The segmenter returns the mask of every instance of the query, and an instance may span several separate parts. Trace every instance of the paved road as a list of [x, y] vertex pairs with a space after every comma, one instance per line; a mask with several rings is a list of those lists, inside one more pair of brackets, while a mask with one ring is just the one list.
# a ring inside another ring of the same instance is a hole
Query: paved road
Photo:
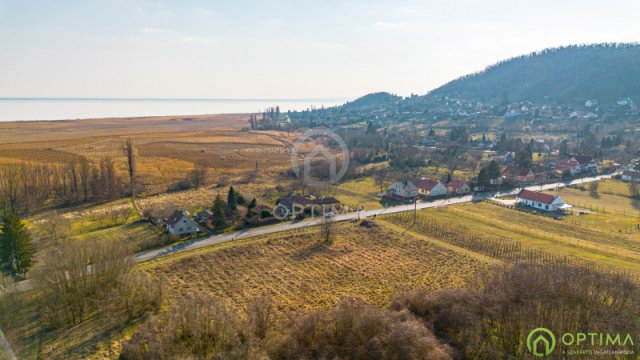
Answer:
[[[136, 255], [135, 260], [139, 262], [147, 261], [178, 252], [189, 250], [249, 237], [275, 233], [318, 225], [322, 222], [321, 218], [290, 222], [285, 222], [275, 225], [256, 228], [202, 238], [179, 244], [145, 252]], [[498, 192], [488, 192], [432, 201], [420, 201], [416, 204], [401, 205], [359, 212], [360, 219], [379, 215], [413, 211], [415, 206], [418, 210], [484, 200], [498, 196], [516, 195], [522, 189], [520, 188]], [[604, 175], [554, 183], [526, 187], [526, 189], [536, 191], [551, 190], [571, 185], [579, 184], [608, 179], [616, 174]], [[334, 221], [347, 221], [359, 219], [357, 211], [344, 214], [339, 214], [334, 217]]]

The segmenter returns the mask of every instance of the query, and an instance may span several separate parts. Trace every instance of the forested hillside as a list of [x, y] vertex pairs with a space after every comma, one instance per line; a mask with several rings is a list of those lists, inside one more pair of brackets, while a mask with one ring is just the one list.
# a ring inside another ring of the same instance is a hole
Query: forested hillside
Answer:
[[598, 44], [596, 45], [572, 46], [550, 49], [506, 60], [490, 66], [483, 71], [456, 79], [432, 91], [427, 95], [432, 97], [451, 96], [494, 103], [524, 101], [565, 104], [582, 103], [589, 99], [595, 99], [602, 103], [611, 103], [626, 97], [636, 99], [640, 98], [640, 44]]

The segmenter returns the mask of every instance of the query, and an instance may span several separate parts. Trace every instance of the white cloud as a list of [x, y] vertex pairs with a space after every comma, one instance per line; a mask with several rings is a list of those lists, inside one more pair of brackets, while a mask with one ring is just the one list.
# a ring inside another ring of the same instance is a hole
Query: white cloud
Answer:
[[313, 48], [327, 50], [337, 50], [344, 49], [348, 48], [344, 44], [332, 42], [313, 42], [309, 45]]
[[213, 38], [203, 37], [198, 37], [186, 36], [179, 39], [179, 42], [187, 44], [210, 44], [214, 43], [214, 39]]
[[145, 27], [140, 31], [143, 33], [150, 34], [155, 33], [170, 32], [170, 30], [157, 28], [149, 27]]
[[197, 15], [202, 16], [210, 16], [215, 14], [216, 13], [212, 10], [207, 8], [198, 7], [194, 9]]
[[383, 30], [397, 30], [402, 28], [406, 25], [405, 24], [401, 22], [395, 22], [379, 21], [374, 24], [375, 28]]

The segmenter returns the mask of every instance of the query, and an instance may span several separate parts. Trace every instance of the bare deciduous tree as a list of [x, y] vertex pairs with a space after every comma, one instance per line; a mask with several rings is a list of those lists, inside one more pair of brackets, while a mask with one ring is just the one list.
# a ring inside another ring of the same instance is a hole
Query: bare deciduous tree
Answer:
[[382, 170], [377, 170], [374, 174], [374, 178], [375, 184], [379, 187], [380, 191], [380, 192], [384, 192], [384, 187], [386, 183], [386, 173]]
[[20, 182], [18, 169], [17, 165], [13, 165], [5, 167], [0, 170], [0, 210], [2, 210], [2, 214], [13, 214], [19, 212], [20, 188]]
[[90, 185], [91, 177], [91, 166], [88, 160], [83, 157], [80, 161], [78, 170], [80, 181], [82, 188], [83, 202], [87, 202], [89, 198]]
[[276, 319], [276, 313], [273, 300], [270, 296], [263, 296], [252, 299], [247, 310], [248, 316], [248, 325], [249, 329], [255, 337], [262, 340], [266, 338], [268, 331], [275, 325]]
[[[132, 252], [131, 247], [121, 242], [113, 241], [87, 241], [65, 241], [51, 249], [40, 261], [40, 265], [33, 273], [33, 278], [41, 292], [41, 298], [46, 317], [53, 326], [65, 324], [77, 324], [83, 321], [91, 310], [97, 310], [118, 305], [122, 307], [131, 306], [131, 302], [149, 299], [137, 297], [131, 294], [124, 296], [123, 287], [127, 286], [130, 290], [139, 286], [131, 286], [125, 285], [130, 279], [133, 267]], [[147, 283], [145, 293], [154, 293], [152, 285]], [[113, 296], [113, 291], [120, 292], [118, 296]]]
[[335, 223], [332, 218], [325, 217], [324, 216], [321, 224], [320, 227], [320, 233], [322, 241], [329, 244], [332, 242], [335, 234]]
[[115, 167], [115, 163], [111, 157], [103, 158], [100, 164], [100, 171], [101, 185], [105, 195], [106, 199], [110, 201], [114, 200], [118, 194], [117, 183], [117, 176]]
[[136, 192], [136, 168], [137, 152], [134, 144], [131, 138], [128, 138], [123, 147], [126, 155], [128, 167], [128, 171], [130, 182], [130, 189], [131, 195], [135, 200]]
[[637, 199], [640, 198], [640, 184], [632, 181], [632, 182], [629, 183], [629, 188], [630, 194], [633, 199]]
[[190, 172], [188, 176], [188, 180], [190, 184], [193, 188], [198, 189], [203, 186], [206, 180], [208, 170], [205, 166], [201, 164], [197, 164], [195, 168]]

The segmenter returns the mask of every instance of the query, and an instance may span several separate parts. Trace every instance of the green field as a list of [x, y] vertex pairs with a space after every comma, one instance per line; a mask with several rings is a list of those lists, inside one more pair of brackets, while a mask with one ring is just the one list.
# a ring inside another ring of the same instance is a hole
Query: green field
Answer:
[[[376, 185], [373, 177], [367, 177], [361, 179], [344, 182], [338, 185], [336, 191], [336, 198], [344, 204], [352, 208], [363, 206], [365, 210], [379, 208], [383, 206], [376, 194], [380, 193], [380, 187]], [[386, 186], [383, 191], [386, 191]]]

